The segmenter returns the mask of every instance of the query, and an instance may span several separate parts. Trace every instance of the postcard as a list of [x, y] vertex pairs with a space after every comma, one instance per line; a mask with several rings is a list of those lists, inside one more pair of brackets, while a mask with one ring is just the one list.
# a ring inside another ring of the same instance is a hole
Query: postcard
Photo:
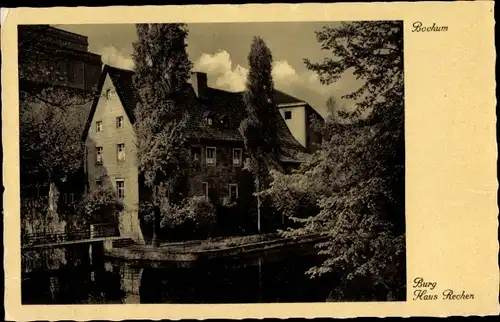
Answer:
[[7, 320], [177, 319], [236, 318], [440, 316], [494, 315], [499, 313], [498, 224], [494, 22], [493, 1], [460, 2], [145, 6], [137, 7], [14, 8], [2, 11], [1, 45], [2, 63], [2, 125], [4, 196], [5, 304]]

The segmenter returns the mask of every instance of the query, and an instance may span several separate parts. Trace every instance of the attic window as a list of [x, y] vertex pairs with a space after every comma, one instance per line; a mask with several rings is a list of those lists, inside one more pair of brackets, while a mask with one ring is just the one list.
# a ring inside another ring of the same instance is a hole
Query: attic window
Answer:
[[285, 116], [285, 120], [291, 119], [292, 117], [292, 112], [290, 111], [285, 111], [284, 116]]
[[212, 115], [210, 112], [211, 111], [205, 111], [203, 114], [203, 118], [208, 125], [212, 125], [213, 124]]
[[116, 128], [121, 128], [123, 124], [123, 116], [118, 116], [120, 117], [116, 117]]
[[112, 94], [111, 89], [107, 89], [105, 93], [106, 97], [107, 100], [111, 99]]

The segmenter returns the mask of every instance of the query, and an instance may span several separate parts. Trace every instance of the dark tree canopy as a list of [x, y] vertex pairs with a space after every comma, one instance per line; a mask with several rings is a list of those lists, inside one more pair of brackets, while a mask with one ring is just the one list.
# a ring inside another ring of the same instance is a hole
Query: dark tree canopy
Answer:
[[156, 244], [157, 230], [160, 226], [161, 218], [172, 215], [169, 204], [174, 201], [181, 202], [183, 197], [181, 185], [190, 168], [190, 154], [185, 144], [185, 130], [189, 116], [181, 103], [186, 92], [192, 64], [189, 60], [186, 50], [187, 27], [183, 24], [140, 24], [136, 25], [138, 40], [133, 44], [134, 50], [133, 57], [135, 65], [135, 73], [133, 81], [138, 93], [138, 102], [134, 112], [136, 121], [134, 125], [136, 136], [138, 166], [142, 182], [152, 191], [149, 200], [141, 200], [141, 212], [145, 220], [153, 222], [153, 239], [152, 246]]
[[171, 191], [177, 178], [182, 172], [186, 156], [186, 152], [183, 146], [186, 121], [188, 116], [179, 103], [184, 93], [190, 75], [191, 65], [186, 52], [186, 38], [189, 32], [184, 24], [138, 24], [137, 29], [138, 40], [134, 44], [134, 55], [135, 71], [134, 82], [139, 94], [139, 100], [135, 110], [136, 121], [135, 126], [137, 137], [139, 170], [144, 176], [146, 185], [151, 187], [160, 185], [164, 186], [166, 190]]
[[46, 185], [52, 182], [56, 182], [80, 169], [83, 164], [83, 156], [84, 146], [80, 138], [94, 93], [92, 91], [66, 86], [66, 76], [64, 72], [56, 68], [58, 61], [54, 57], [65, 57], [66, 53], [64, 48], [51, 44], [51, 36], [46, 29], [35, 26], [24, 26], [19, 28], [18, 40], [19, 64], [18, 70], [19, 74], [20, 128], [21, 180], [33, 184]]
[[274, 101], [274, 83], [272, 77], [272, 64], [273, 60], [271, 52], [261, 37], [254, 37], [248, 57], [249, 69], [244, 100], [246, 108], [247, 116], [239, 127], [244, 139], [246, 149], [250, 156], [250, 170], [255, 173], [263, 177], [267, 176], [268, 168], [276, 167], [278, 163], [277, 122], [276, 104]]
[[403, 82], [404, 78], [403, 69], [404, 65], [403, 54], [403, 35], [402, 22], [396, 21], [360, 21], [362, 22], [343, 23], [339, 28], [333, 28], [326, 26], [316, 33], [316, 37], [323, 50], [331, 52], [332, 57], [325, 58], [323, 62], [314, 63], [307, 59], [304, 60], [307, 67], [318, 73], [320, 80], [323, 84], [330, 84], [338, 80], [347, 72], [352, 72], [356, 77], [365, 80], [364, 85], [357, 90], [348, 94], [344, 98], [358, 100], [357, 108], [354, 112], [353, 116], [359, 116], [363, 111], [368, 109], [372, 111], [371, 118], [385, 118], [394, 113], [402, 113], [404, 94]]
[[333, 285], [332, 299], [352, 300], [387, 299], [405, 299], [405, 238], [404, 129], [403, 46], [403, 22], [373, 22], [344, 23], [338, 27], [325, 27], [317, 33], [317, 39], [323, 49], [330, 52], [330, 56], [320, 63], [313, 63], [306, 59], [306, 66], [319, 74], [321, 80], [325, 85], [338, 81], [345, 72], [352, 72], [364, 82], [360, 89], [344, 97], [358, 100], [354, 111], [341, 116], [349, 122], [338, 122], [333, 118], [328, 118], [323, 130], [326, 134], [322, 146], [296, 174], [283, 175], [273, 171], [273, 185], [266, 193], [272, 197], [277, 208], [300, 224], [300, 228], [288, 230], [284, 235], [295, 235], [307, 232], [319, 232], [330, 237], [327, 241], [319, 244], [319, 253], [326, 258], [321, 266], [313, 268], [308, 272], [314, 276], [332, 272], [342, 280], [339, 286]]

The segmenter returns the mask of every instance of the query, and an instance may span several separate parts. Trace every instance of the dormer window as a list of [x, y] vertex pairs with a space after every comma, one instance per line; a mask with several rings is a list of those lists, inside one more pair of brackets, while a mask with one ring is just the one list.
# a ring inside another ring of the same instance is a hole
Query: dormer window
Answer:
[[107, 89], [105, 93], [106, 98], [107, 100], [111, 99], [112, 94], [111, 89]]
[[206, 124], [208, 124], [210, 127], [213, 123], [213, 119], [212, 114], [210, 111], [205, 111], [203, 114], [203, 119], [205, 120]]

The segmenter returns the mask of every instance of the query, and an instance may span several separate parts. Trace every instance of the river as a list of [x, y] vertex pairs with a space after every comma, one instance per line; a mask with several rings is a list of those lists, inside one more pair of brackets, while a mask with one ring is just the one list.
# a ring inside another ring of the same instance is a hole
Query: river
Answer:
[[129, 303], [133, 304], [146, 303], [177, 303], [181, 304], [210, 303], [265, 303], [288, 302], [325, 302], [333, 284], [324, 278], [311, 279], [303, 273], [318, 261], [315, 256], [308, 255], [277, 261], [269, 261], [262, 259], [247, 265], [235, 265], [236, 261], [199, 264], [193, 267], [153, 267], [145, 263], [132, 265], [126, 262], [104, 258], [97, 263], [70, 267], [62, 266], [55, 270], [43, 270], [28, 274], [22, 278], [22, 304], [100, 304]]

